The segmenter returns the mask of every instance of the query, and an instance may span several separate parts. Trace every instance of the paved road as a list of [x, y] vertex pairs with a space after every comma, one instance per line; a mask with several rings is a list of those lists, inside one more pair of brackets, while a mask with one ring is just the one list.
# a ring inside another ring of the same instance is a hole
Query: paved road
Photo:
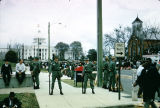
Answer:
[[[91, 88], [90, 90], [88, 87], [86, 95], [81, 93], [81, 88], [76, 88], [62, 82], [62, 86], [64, 94], [62, 97], [59, 93], [58, 85], [57, 84], [58, 82], [56, 81], [54, 92], [54, 94], [52, 95], [48, 95], [48, 73], [41, 73], [40, 76], [41, 81], [40, 84], [40, 89], [36, 90], [35, 91], [36, 96], [40, 106], [40, 108], [99, 108], [99, 107], [103, 108], [108, 107], [106, 108], [111, 108], [111, 106], [116, 106], [133, 105], [137, 105], [141, 102], [139, 101], [132, 101], [132, 99], [130, 98], [125, 98], [129, 96], [128, 95], [123, 93], [121, 95], [121, 100], [118, 100], [118, 93], [113, 92], [109, 92], [108, 90], [97, 87], [95, 87], [95, 92], [97, 93], [93, 95], [91, 92]], [[62, 77], [62, 79], [65, 79], [65, 77]]]
[[121, 73], [121, 82], [123, 86], [124, 91], [123, 92], [128, 94], [131, 95], [132, 91], [132, 76], [133, 70], [122, 70]]
[[[123, 93], [125, 93], [131, 96], [132, 94], [132, 78], [133, 70], [122, 70], [121, 73], [121, 82], [124, 90]], [[157, 92], [155, 97], [156, 101], [158, 99]]]

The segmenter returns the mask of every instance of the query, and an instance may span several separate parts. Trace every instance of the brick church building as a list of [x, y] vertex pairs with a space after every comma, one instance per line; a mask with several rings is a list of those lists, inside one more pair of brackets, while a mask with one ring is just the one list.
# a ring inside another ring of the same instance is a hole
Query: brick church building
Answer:
[[137, 15], [137, 17], [132, 23], [132, 34], [128, 42], [128, 58], [132, 60], [137, 59], [141, 59], [143, 55], [148, 55], [157, 54], [160, 49], [160, 34], [156, 34], [156, 36], [154, 33], [150, 33], [149, 29], [146, 34], [143, 29], [143, 23], [138, 17]]

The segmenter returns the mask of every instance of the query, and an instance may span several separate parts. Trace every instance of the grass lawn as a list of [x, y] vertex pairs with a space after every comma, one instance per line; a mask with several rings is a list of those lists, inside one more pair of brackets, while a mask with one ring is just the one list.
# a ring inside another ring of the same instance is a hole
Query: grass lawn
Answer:
[[43, 69], [42, 67], [41, 72], [48, 73], [48, 70], [44, 68]]
[[[22, 102], [22, 108], [39, 108], [39, 107], [36, 97], [34, 93], [16, 93], [16, 97]], [[9, 94], [0, 94], [0, 100], [1, 102], [4, 98], [8, 97]]]
[[[63, 82], [74, 87], [80, 88], [82, 87], [82, 82], [78, 82], [77, 85], [78, 86], [74, 86], [74, 80], [66, 79], [62, 79]], [[90, 88], [90, 81], [88, 79], [87, 87]]]

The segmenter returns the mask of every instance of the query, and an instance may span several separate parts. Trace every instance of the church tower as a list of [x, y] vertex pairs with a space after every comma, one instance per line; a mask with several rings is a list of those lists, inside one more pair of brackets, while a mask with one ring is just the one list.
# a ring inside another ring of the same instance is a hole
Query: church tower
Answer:
[[143, 28], [143, 22], [138, 18], [138, 14], [137, 17], [132, 23], [132, 36], [134, 36], [138, 38], [139, 40], [143, 40], [144, 38], [144, 36], [142, 36]]

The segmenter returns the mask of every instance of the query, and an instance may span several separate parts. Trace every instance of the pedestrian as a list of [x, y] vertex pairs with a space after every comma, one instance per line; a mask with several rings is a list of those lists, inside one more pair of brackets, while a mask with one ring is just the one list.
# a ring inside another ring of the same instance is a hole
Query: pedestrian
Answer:
[[109, 91], [111, 91], [116, 92], [115, 88], [116, 78], [116, 65], [115, 60], [117, 59], [113, 56], [112, 55], [112, 60], [109, 64], [109, 73], [110, 77], [109, 84]]
[[[157, 90], [158, 94], [158, 102], [160, 102], [160, 85], [158, 88], [158, 92]], [[158, 65], [156, 66], [159, 74], [160, 76], [160, 64], [156, 64]]]
[[10, 81], [11, 77], [12, 71], [11, 65], [9, 63], [7, 59], [3, 60], [6, 62], [2, 65], [1, 70], [1, 74], [3, 78], [5, 85], [5, 86], [9, 86]]
[[39, 59], [40, 58], [36, 57], [34, 59], [33, 67], [32, 76], [34, 83], [33, 81], [34, 85], [34, 89], [39, 89], [39, 84], [40, 86], [39, 81], [39, 75], [41, 70], [39, 69], [41, 68], [40, 65]]
[[51, 91], [50, 95], [53, 95], [53, 91], [55, 83], [56, 78], [58, 81], [59, 88], [60, 90], [60, 94], [63, 95], [61, 82], [62, 72], [61, 74], [61, 69], [60, 65], [58, 61], [58, 57], [56, 56], [54, 57], [54, 61], [52, 61], [49, 72], [49, 78], [52, 73], [52, 82]]
[[135, 86], [140, 83], [141, 83], [143, 88], [142, 87], [143, 94], [144, 108], [149, 108], [150, 104], [152, 107], [153, 108], [157, 108], [157, 107], [154, 102], [155, 96], [155, 94], [159, 86], [160, 81], [160, 77], [157, 70], [155, 66], [152, 65], [151, 60], [152, 59], [148, 58], [145, 65], [144, 64], [144, 68], [141, 73], [141, 74], [137, 80], [137, 82], [133, 85]]
[[23, 104], [15, 97], [15, 93], [14, 92], [10, 92], [9, 97], [5, 98], [2, 103], [2, 108], [21, 108], [21, 104]]
[[94, 65], [90, 62], [89, 63], [89, 59], [87, 58], [85, 58], [85, 63], [84, 68], [82, 73], [82, 77], [84, 77], [84, 89], [83, 94], [86, 94], [86, 91], [88, 79], [90, 79], [90, 86], [92, 90], [92, 94], [95, 94], [94, 90], [94, 86], [93, 82], [94, 78], [93, 73], [92, 75]]
[[103, 78], [103, 84], [102, 88], [107, 89], [108, 89], [109, 77], [109, 58], [106, 56], [103, 68], [104, 73]]
[[[137, 80], [141, 74], [142, 70], [144, 69], [144, 65], [147, 65], [142, 61], [141, 61], [139, 66], [137, 70]], [[142, 88], [143, 88], [141, 83], [137, 84], [139, 85], [139, 88], [137, 96], [138, 94], [138, 98], [140, 98], [142, 94], [142, 90], [143, 92]]]
[[20, 58], [19, 63], [16, 64], [16, 77], [19, 83], [19, 84], [23, 84], [22, 83], [25, 78], [25, 72], [26, 68], [25, 70], [25, 64], [23, 63], [23, 59], [21, 59]]
[[136, 68], [138, 68], [141, 64], [142, 63], [138, 60], [136, 63]]

